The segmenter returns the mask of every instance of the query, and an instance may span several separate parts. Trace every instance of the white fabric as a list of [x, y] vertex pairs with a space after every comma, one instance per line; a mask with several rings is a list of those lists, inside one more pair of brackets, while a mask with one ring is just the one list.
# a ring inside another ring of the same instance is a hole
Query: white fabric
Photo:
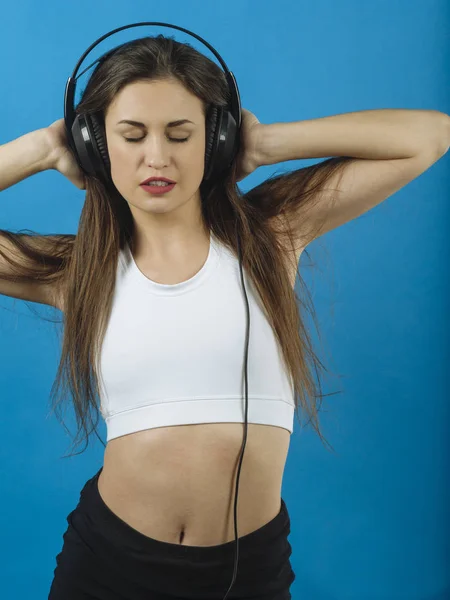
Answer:
[[[211, 234], [209, 255], [201, 270], [189, 280], [173, 285], [160, 284], [150, 280], [138, 269], [128, 246], [120, 253], [112, 310], [100, 357], [101, 413], [107, 425], [107, 441], [130, 433], [153, 428], [200, 423], [245, 423], [245, 397], [244, 364], [246, 329], [246, 307], [238, 259]], [[250, 325], [248, 359], [248, 422], [281, 427], [293, 432], [294, 395], [290, 377], [285, 369], [280, 348], [265, 315], [265, 309], [244, 269], [244, 277], [250, 309]]]

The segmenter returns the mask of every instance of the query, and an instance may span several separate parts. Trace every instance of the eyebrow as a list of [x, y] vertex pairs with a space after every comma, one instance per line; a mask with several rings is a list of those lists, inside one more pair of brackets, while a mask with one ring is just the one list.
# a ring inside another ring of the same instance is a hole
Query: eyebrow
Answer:
[[[168, 123], [166, 126], [170, 128], [175, 127], [182, 125], [186, 123], [196, 124], [187, 119], [181, 119], [179, 120], [173, 121]], [[137, 121], [129, 120], [122, 120], [117, 123], [117, 125], [124, 123], [139, 127], [146, 127], [145, 124]]]

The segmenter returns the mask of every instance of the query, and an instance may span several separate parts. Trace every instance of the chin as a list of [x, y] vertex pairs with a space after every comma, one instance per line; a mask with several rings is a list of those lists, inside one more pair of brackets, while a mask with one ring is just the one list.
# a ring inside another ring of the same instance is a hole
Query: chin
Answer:
[[160, 199], [157, 199], [157, 205], [155, 205], [143, 207], [143, 211], [149, 214], [164, 214], [172, 212], [176, 209], [175, 208], [166, 204], [167, 202], [163, 204], [164, 201]]

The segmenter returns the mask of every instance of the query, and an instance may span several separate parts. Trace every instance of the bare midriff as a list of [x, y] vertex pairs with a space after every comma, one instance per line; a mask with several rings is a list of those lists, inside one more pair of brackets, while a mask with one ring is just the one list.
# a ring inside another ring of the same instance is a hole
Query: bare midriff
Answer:
[[[231, 423], [213, 423], [156, 428], [118, 437], [108, 442], [105, 452], [103, 469], [98, 480], [99, 494], [113, 513], [143, 535], [159, 541], [190, 546], [214, 546], [234, 541], [234, 505], [236, 482], [245, 424]], [[280, 513], [282, 480], [290, 442], [290, 431], [279, 427], [249, 424], [239, 483], [237, 522], [239, 538], [257, 530], [275, 518]]]

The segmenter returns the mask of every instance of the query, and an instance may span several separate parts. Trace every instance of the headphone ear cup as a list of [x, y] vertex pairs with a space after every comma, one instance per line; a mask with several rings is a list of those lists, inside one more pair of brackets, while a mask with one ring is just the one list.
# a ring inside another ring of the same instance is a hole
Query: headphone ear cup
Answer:
[[211, 178], [212, 173], [214, 170], [214, 154], [213, 150], [216, 144], [217, 127], [219, 118], [219, 111], [221, 110], [214, 106], [210, 106], [210, 111], [207, 117], [206, 128], [205, 151], [205, 161], [204, 180], [207, 181]]
[[233, 161], [237, 155], [240, 143], [240, 133], [235, 120], [231, 112], [225, 108], [219, 107], [211, 107], [211, 119], [207, 128], [206, 147], [205, 158], [207, 163], [205, 169], [204, 181], [209, 181], [222, 175], [225, 171], [231, 167]]
[[95, 145], [97, 150], [97, 154], [100, 156], [101, 162], [100, 168], [103, 176], [109, 179], [111, 170], [111, 165], [107, 148], [106, 134], [102, 119], [94, 113], [86, 116], [90, 121], [92, 131], [95, 141]]

